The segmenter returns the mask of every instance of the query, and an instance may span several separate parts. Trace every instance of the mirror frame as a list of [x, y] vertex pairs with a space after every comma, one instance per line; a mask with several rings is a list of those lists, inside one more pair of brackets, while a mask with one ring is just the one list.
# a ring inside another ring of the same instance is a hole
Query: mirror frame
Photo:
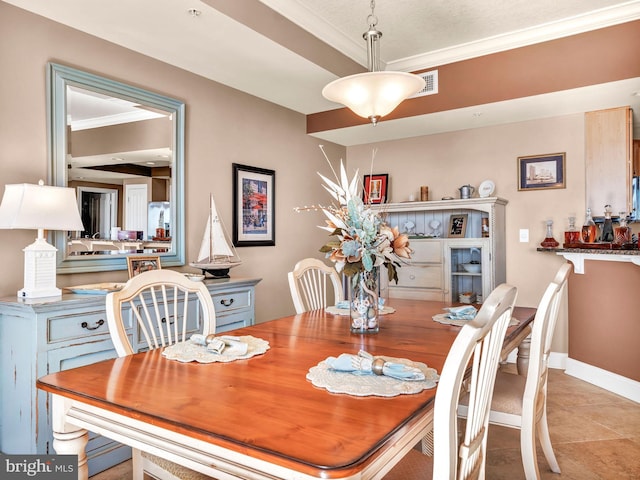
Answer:
[[[80, 87], [142, 104], [168, 112], [173, 115], [174, 126], [172, 142], [174, 158], [172, 167], [171, 190], [172, 249], [167, 253], [159, 253], [163, 266], [180, 266], [185, 264], [184, 180], [184, 130], [185, 106], [184, 102], [100, 76], [51, 62], [47, 66], [47, 137], [50, 170], [49, 175], [49, 184], [57, 186], [67, 186], [67, 171], [66, 152], [67, 148], [66, 91], [68, 85]], [[70, 273], [127, 270], [127, 254], [103, 256], [82, 256], [74, 257], [67, 255], [67, 232], [56, 231], [49, 234], [53, 244], [60, 252], [57, 256], [57, 274]]]

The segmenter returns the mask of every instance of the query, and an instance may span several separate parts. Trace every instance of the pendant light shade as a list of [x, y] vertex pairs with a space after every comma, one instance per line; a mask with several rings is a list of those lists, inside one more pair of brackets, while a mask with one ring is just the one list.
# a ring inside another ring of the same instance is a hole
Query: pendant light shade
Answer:
[[360, 116], [369, 119], [375, 126], [380, 118], [392, 112], [402, 101], [423, 89], [426, 81], [421, 77], [407, 72], [379, 71], [379, 46], [382, 33], [376, 29], [377, 18], [374, 14], [375, 1], [371, 0], [371, 13], [367, 19], [370, 28], [362, 35], [367, 44], [367, 56], [369, 72], [353, 75], [333, 81], [324, 87], [321, 94], [327, 99], [344, 105]]
[[359, 116], [370, 119], [375, 126], [379, 118], [389, 114], [404, 100], [424, 88], [425, 82], [422, 78], [416, 75], [404, 72], [381, 72], [370, 72], [353, 75], [336, 80], [326, 85], [322, 91], [323, 96], [329, 100], [343, 104]]

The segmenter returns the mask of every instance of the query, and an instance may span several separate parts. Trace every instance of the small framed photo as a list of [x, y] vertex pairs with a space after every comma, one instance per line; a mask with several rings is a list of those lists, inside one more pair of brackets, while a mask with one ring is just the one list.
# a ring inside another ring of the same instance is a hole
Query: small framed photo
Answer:
[[466, 233], [468, 214], [452, 214], [450, 218], [449, 225], [449, 229], [448, 238], [464, 238]]
[[558, 153], [518, 157], [518, 190], [538, 190], [543, 189], [566, 188], [565, 175], [565, 152]]
[[233, 243], [235, 247], [252, 246], [275, 246], [275, 171], [233, 163]]
[[364, 175], [363, 186], [363, 200], [365, 204], [378, 204], [387, 202], [388, 198], [388, 174], [376, 174], [374, 175]]
[[137, 256], [129, 255], [127, 259], [129, 278], [132, 278], [137, 275], [144, 272], [153, 270], [157, 270], [161, 269], [161, 264], [159, 256]]

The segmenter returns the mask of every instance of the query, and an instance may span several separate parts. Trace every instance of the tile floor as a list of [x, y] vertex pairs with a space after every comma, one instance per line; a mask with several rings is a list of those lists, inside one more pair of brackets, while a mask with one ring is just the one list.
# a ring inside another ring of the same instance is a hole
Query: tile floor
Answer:
[[[550, 471], [540, 450], [538, 456], [542, 480], [607, 480], [640, 479], [640, 404], [636, 403], [565, 374], [559, 370], [551, 370], [549, 381], [548, 417], [552, 442], [562, 473], [558, 475]], [[486, 480], [513, 480], [524, 479], [519, 450], [519, 431], [505, 427], [491, 426], [489, 431]], [[132, 479], [130, 461], [94, 476], [90, 480], [128, 480]]]

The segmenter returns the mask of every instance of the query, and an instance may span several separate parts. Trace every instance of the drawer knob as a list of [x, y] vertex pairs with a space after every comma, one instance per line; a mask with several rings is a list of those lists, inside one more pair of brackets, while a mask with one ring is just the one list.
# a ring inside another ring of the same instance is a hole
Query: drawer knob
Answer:
[[230, 306], [233, 304], [234, 300], [233, 298], [229, 299], [221, 299], [219, 303], [226, 307]]
[[105, 323], [105, 322], [102, 318], [95, 323], [95, 326], [89, 326], [89, 325], [86, 321], [81, 323], [81, 327], [88, 330], [95, 330], [97, 329]]
[[415, 280], [415, 275], [411, 275], [408, 277], [412, 280]]

